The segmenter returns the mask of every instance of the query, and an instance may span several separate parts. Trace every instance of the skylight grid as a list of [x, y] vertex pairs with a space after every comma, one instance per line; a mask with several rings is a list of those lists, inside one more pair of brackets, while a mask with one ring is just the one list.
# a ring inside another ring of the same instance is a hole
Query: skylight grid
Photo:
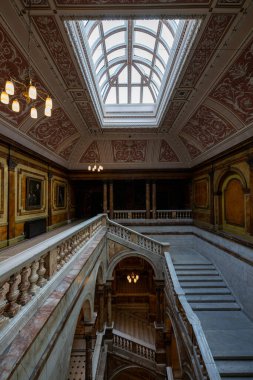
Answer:
[[103, 102], [105, 104], [155, 104], [158, 98], [166, 68], [177, 30], [178, 24], [178, 20], [101, 20], [97, 21], [83, 21], [82, 26], [82, 31], [88, 41], [88, 47], [87, 52], [91, 59], [93, 68], [93, 75]]

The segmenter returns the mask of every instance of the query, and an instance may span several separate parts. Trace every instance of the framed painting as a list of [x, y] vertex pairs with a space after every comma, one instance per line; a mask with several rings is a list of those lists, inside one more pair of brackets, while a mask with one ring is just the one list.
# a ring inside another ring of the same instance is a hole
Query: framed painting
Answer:
[[65, 205], [65, 185], [61, 185], [57, 184], [56, 193], [56, 207], [64, 207]]
[[40, 209], [42, 206], [42, 181], [38, 179], [27, 177], [26, 180], [26, 208], [27, 210], [36, 209]]

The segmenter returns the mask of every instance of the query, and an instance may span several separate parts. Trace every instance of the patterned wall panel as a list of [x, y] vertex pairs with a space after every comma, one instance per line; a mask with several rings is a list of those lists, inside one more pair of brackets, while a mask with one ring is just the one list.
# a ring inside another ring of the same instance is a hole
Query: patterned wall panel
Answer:
[[242, 53], [226, 73], [211, 93], [210, 97], [224, 106], [228, 108], [244, 123], [248, 125], [253, 122], [253, 57], [253, 40], [252, 40], [243, 51]]
[[55, 151], [57, 151], [64, 142], [69, 138], [74, 135], [79, 134], [76, 128], [62, 109], [58, 108], [53, 110], [52, 117], [48, 118], [44, 118], [35, 125], [31, 127], [27, 133], [28, 135], [48, 149]]
[[234, 178], [228, 182], [226, 187], [224, 190], [224, 209], [225, 223], [233, 225], [243, 227], [245, 223], [244, 217], [245, 219], [244, 208], [245, 210], [244, 201], [244, 193], [241, 182], [238, 179]]
[[147, 141], [145, 140], [113, 140], [112, 142], [113, 158], [114, 162], [126, 163], [131, 162], [136, 163], [141, 162], [145, 162], [146, 156]]
[[179, 134], [187, 139], [187, 136], [196, 141], [203, 149], [203, 150], [207, 150], [214, 146], [214, 145], [223, 141], [227, 138], [233, 135], [236, 131], [235, 127], [233, 126], [226, 120], [214, 111], [207, 107], [208, 106], [201, 105], [193, 116], [183, 128]]
[[176, 154], [170, 146], [165, 140], [162, 140], [160, 146], [159, 158], [159, 162], [178, 162], [179, 160]]
[[194, 203], [195, 207], [200, 208], [207, 208], [209, 203], [209, 182], [208, 178], [202, 178], [194, 181], [193, 188], [194, 199]]

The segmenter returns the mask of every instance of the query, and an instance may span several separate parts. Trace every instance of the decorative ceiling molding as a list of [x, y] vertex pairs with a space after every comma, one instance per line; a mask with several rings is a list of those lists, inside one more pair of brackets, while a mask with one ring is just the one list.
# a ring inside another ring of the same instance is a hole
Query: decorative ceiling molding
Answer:
[[79, 138], [77, 138], [66, 147], [60, 151], [59, 155], [67, 161], [68, 161], [71, 155], [76, 144], [79, 140]]
[[187, 141], [189, 137], [195, 140], [199, 146], [203, 148], [203, 150], [207, 150], [219, 143], [225, 140], [229, 137], [236, 133], [236, 128], [223, 118], [217, 113], [206, 106], [201, 105], [195, 113], [183, 128], [180, 133], [180, 137], [185, 137]]
[[145, 162], [146, 158], [147, 141], [145, 140], [113, 140], [112, 143], [113, 156], [113, 160], [114, 162], [123, 163], [134, 163]]
[[247, 126], [253, 122], [253, 69], [253, 38], [247, 46], [236, 60], [218, 83], [214, 89], [210, 94], [209, 97], [218, 102], [230, 110], [234, 114]]
[[45, 147], [49, 149], [54, 151], [58, 151], [63, 143], [70, 137], [75, 135], [79, 135], [77, 130], [63, 110], [60, 108], [58, 108], [53, 111], [51, 118], [44, 118], [34, 125], [28, 130], [27, 135], [31, 137]]
[[159, 162], [179, 162], [179, 160], [175, 152], [165, 140], [162, 140], [160, 145]]
[[[151, 5], [164, 5], [164, 0], [103, 0], [103, 5], [133, 5], [131, 6], [138, 5], [142, 5], [142, 6], [146, 4]], [[75, 5], [90, 6], [101, 6], [101, 0], [56, 0], [58, 5], [67, 5], [71, 6]], [[203, 4], [207, 5], [207, 4], [211, 3], [211, 0], [173, 0], [173, 5], [175, 4], [180, 5], [199, 4]]]
[[97, 142], [95, 141], [93, 141], [86, 150], [82, 156], [79, 162], [82, 163], [87, 163], [100, 162], [100, 156]]
[[202, 152], [196, 147], [187, 141], [184, 137], [180, 136], [178, 137], [180, 137], [188, 152], [191, 158], [192, 159], [193, 159], [199, 156]]

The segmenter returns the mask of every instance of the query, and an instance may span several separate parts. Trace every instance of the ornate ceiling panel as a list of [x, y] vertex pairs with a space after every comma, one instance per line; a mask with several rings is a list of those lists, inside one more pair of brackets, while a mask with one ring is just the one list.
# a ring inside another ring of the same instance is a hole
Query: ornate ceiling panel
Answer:
[[[82, 168], [82, 164], [101, 159], [106, 163], [105, 168], [126, 168], [131, 162], [131, 168], [187, 167], [203, 161], [221, 151], [223, 146], [230, 147], [242, 140], [245, 129], [249, 138], [253, 119], [253, 33], [252, 29], [253, 9], [252, 0], [176, 0], [170, 1], [156, 0], [32, 0], [32, 9], [31, 13], [33, 22], [31, 63], [33, 80], [39, 88], [52, 94], [54, 106], [51, 119], [40, 115], [36, 121], [29, 118], [29, 106], [24, 103], [20, 113], [14, 113], [5, 105], [0, 102], [0, 128], [2, 134], [8, 128], [19, 142], [19, 135], [27, 136], [27, 146], [35, 150], [37, 146], [48, 157], [65, 166], [78, 169]], [[87, 89], [87, 84], [81, 75], [63, 21], [74, 17], [89, 17], [98, 18], [107, 14], [120, 16], [120, 7], [124, 7], [124, 14], [130, 17], [136, 8], [143, 15], [158, 17], [165, 16], [190, 17], [197, 15], [203, 19], [197, 38], [188, 57], [183, 65], [165, 115], [157, 128], [144, 127], [140, 128], [137, 123], [130, 128], [112, 128], [102, 131]], [[28, 61], [27, 48], [27, 0], [6, 0], [0, 21], [0, 86], [3, 87], [5, 80], [11, 76], [24, 82], [27, 76]], [[39, 110], [42, 103], [39, 99], [36, 104]]]

